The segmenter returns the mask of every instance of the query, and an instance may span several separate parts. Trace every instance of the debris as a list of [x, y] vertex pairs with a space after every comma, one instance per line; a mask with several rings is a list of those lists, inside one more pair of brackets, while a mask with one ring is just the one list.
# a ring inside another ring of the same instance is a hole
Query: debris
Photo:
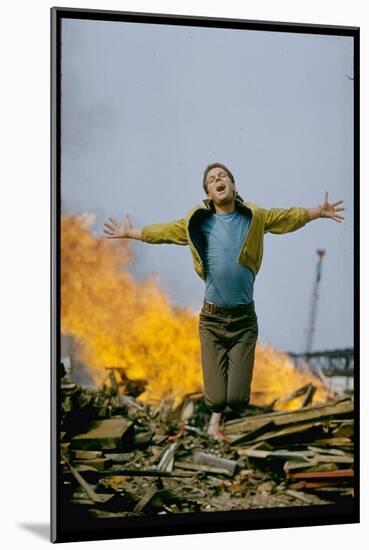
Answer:
[[262, 426], [268, 422], [274, 421], [275, 426], [282, 426], [288, 424], [302, 422], [330, 417], [336, 417], [339, 415], [348, 415], [353, 413], [353, 400], [345, 400], [334, 404], [324, 405], [320, 405], [294, 411], [266, 413], [266, 414], [249, 417], [231, 421], [225, 423], [225, 434], [243, 433], [250, 431]]
[[133, 442], [133, 446], [136, 448], [142, 448], [146, 447], [150, 442], [153, 436], [153, 432], [142, 432], [134, 435]]
[[193, 459], [195, 463], [207, 465], [220, 469], [225, 470], [229, 476], [233, 476], [237, 468], [237, 462], [233, 460], [226, 459], [213, 455], [199, 451], [196, 451], [193, 455]]
[[292, 479], [322, 479], [326, 480], [327, 479], [338, 478], [343, 479], [352, 478], [354, 474], [352, 469], [344, 469], [340, 470], [323, 472], [319, 471], [313, 472], [303, 472], [287, 474], [287, 478]]
[[311, 383], [303, 386], [292, 392], [286, 396], [280, 399], [274, 401], [273, 406], [279, 405], [278, 407], [292, 401], [298, 397], [305, 395], [304, 401], [302, 407], [308, 404], [312, 397], [314, 392], [316, 391], [316, 387], [314, 387]]
[[133, 509], [134, 512], [142, 512], [142, 511], [157, 493], [158, 491], [157, 487], [154, 485], [152, 485], [145, 494], [142, 498]]
[[302, 408], [308, 406], [312, 401], [314, 395], [317, 389], [315, 385], [310, 384], [307, 391], [301, 406]]
[[73, 453], [76, 460], [81, 460], [92, 459], [101, 458], [102, 456], [102, 451], [81, 450], [76, 449]]
[[61, 462], [63, 506], [82, 507], [84, 512], [97, 519], [159, 514], [169, 514], [271, 507], [323, 505], [352, 497], [354, 476], [353, 459], [353, 400], [346, 399], [315, 406], [309, 405], [315, 386], [308, 384], [278, 401], [278, 405], [300, 398], [299, 409], [284, 411], [252, 406], [244, 417], [229, 419], [225, 413], [224, 431], [230, 441], [217, 441], [206, 434], [211, 414], [206, 407], [203, 394], [189, 394], [175, 409], [173, 396], [167, 396], [155, 405], [148, 405], [136, 400], [144, 386], [142, 381], [129, 381], [123, 369], [112, 367], [107, 370], [106, 385], [99, 389], [81, 387], [64, 376], [61, 383], [62, 397], [60, 443], [62, 451]]
[[173, 471], [174, 459], [175, 452], [178, 446], [178, 441], [173, 442], [164, 453], [157, 467], [157, 469], [162, 471], [171, 472]]
[[313, 504], [314, 502], [314, 497], [309, 496], [299, 491], [294, 490], [290, 489], [285, 490], [286, 494], [290, 495], [299, 500], [301, 500], [304, 502], [308, 504]]
[[122, 449], [125, 447], [131, 447], [133, 440], [133, 423], [122, 418], [111, 418], [106, 420], [96, 421], [89, 424], [85, 433], [78, 434], [72, 438], [71, 443], [73, 447], [81, 449]]
[[109, 458], [112, 462], [119, 463], [125, 463], [132, 459], [134, 457], [134, 453], [130, 452], [131, 453], [104, 453], [104, 455], [108, 460]]
[[186, 469], [190, 470], [199, 471], [212, 474], [218, 474], [225, 475], [229, 476], [229, 470], [225, 468], [220, 468], [202, 464], [190, 463], [178, 461], [176, 461], [175, 465], [177, 469], [178, 468]]
[[94, 490], [92, 488], [84, 479], [80, 473], [71, 465], [66, 457], [63, 458], [72, 474], [91, 500], [94, 502], [102, 502], [101, 496], [96, 494]]
[[116, 466], [112, 466], [109, 470], [99, 472], [103, 475], [113, 475], [115, 476], [120, 475], [124, 476], [153, 477], [188, 477], [188, 475], [179, 473], [169, 472], [159, 470], [155, 469], [141, 469], [121, 468]]
[[308, 461], [312, 453], [303, 452], [295, 451], [281, 450], [269, 451], [251, 448], [245, 449], [239, 449], [238, 452], [241, 455], [247, 456], [253, 458], [261, 458], [263, 459], [268, 458], [272, 458], [280, 460], [286, 460], [292, 458], [299, 461]]

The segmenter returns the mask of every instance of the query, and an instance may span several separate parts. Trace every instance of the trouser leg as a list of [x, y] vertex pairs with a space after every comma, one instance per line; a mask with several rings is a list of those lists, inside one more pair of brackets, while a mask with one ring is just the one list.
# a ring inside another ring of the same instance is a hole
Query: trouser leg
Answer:
[[257, 318], [255, 312], [236, 321], [234, 325], [230, 325], [229, 332], [234, 335], [234, 340], [228, 352], [228, 369], [227, 392], [227, 404], [233, 411], [241, 413], [246, 409], [250, 399], [251, 384], [254, 364], [256, 342], [257, 342], [258, 331]]
[[222, 340], [222, 327], [216, 319], [207, 317], [206, 315], [200, 314], [199, 330], [201, 349], [201, 358], [204, 386], [205, 402], [212, 412], [222, 412], [225, 408], [227, 404], [227, 380], [228, 360], [227, 351]]

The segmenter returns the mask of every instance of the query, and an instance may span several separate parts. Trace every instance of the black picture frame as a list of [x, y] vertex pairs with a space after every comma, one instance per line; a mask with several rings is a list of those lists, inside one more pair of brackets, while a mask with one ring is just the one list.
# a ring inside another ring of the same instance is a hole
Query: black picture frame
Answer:
[[[359, 522], [359, 482], [360, 478], [359, 461], [359, 390], [360, 386], [359, 355], [359, 160], [359, 77], [360, 28], [356, 27], [276, 22], [163, 14], [66, 8], [56, 7], [51, 9], [51, 236], [52, 243], [51, 260], [52, 303], [51, 320], [51, 542], [59, 542], [202, 533], [236, 531], [304, 526], [345, 524]], [[62, 481], [60, 435], [61, 405], [60, 374], [61, 346], [60, 302], [61, 276], [61, 119], [61, 58], [62, 54], [61, 27], [64, 19], [104, 21], [117, 21], [147, 24], [187, 26], [293, 33], [306, 33], [310, 35], [325, 35], [348, 36], [353, 38], [353, 75], [354, 97], [353, 105], [354, 183], [354, 279], [353, 283], [354, 303], [354, 400], [355, 404], [354, 463], [354, 496], [351, 501], [327, 506], [305, 506], [289, 508], [272, 508], [204, 513], [195, 513], [93, 520], [85, 515], [78, 516], [65, 510], [61, 498], [61, 485]]]

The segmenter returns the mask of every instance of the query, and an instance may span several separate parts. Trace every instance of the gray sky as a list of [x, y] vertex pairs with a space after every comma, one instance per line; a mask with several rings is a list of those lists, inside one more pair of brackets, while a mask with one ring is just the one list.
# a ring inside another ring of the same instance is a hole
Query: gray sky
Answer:
[[[353, 82], [347, 77], [353, 74], [353, 38], [347, 37], [173, 26], [62, 19], [62, 206], [65, 213], [93, 212], [97, 218], [93, 230], [100, 235], [108, 215], [120, 219], [128, 212], [136, 227], [183, 217], [188, 210], [205, 198], [202, 188], [202, 174], [206, 164], [216, 161], [226, 164], [234, 174], [238, 191], [244, 199], [264, 207], [317, 206], [327, 189], [330, 200], [345, 199], [345, 222], [339, 224], [331, 220], [316, 220], [291, 235], [265, 235], [263, 264], [255, 282], [255, 300], [259, 321], [260, 340], [281, 350], [304, 351], [315, 268], [315, 250], [325, 248], [314, 349], [330, 349], [353, 346]], [[156, 272], [158, 281], [175, 303], [200, 310], [205, 286], [193, 269], [189, 248], [132, 242], [134, 257], [132, 272], [140, 280]]]

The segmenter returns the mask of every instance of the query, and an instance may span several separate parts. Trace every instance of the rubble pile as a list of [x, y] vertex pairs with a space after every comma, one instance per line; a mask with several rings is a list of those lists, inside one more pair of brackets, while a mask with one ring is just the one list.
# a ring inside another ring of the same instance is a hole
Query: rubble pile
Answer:
[[267, 508], [330, 504], [353, 496], [353, 400], [345, 398], [332, 400], [320, 406], [306, 405], [306, 400], [301, 408], [293, 411], [277, 411], [269, 407], [250, 407], [240, 418], [226, 413], [224, 426], [225, 440], [217, 441], [206, 434], [210, 415], [201, 394], [191, 394], [177, 407], [171, 398], [164, 399], [155, 406], [141, 403], [136, 398], [144, 389], [144, 383], [126, 380], [124, 387], [116, 382], [113, 368], [109, 373], [109, 385], [100, 389], [84, 388], [63, 376], [61, 383], [61, 428], [60, 457], [63, 506], [71, 510], [82, 510], [90, 517], [101, 518]]

